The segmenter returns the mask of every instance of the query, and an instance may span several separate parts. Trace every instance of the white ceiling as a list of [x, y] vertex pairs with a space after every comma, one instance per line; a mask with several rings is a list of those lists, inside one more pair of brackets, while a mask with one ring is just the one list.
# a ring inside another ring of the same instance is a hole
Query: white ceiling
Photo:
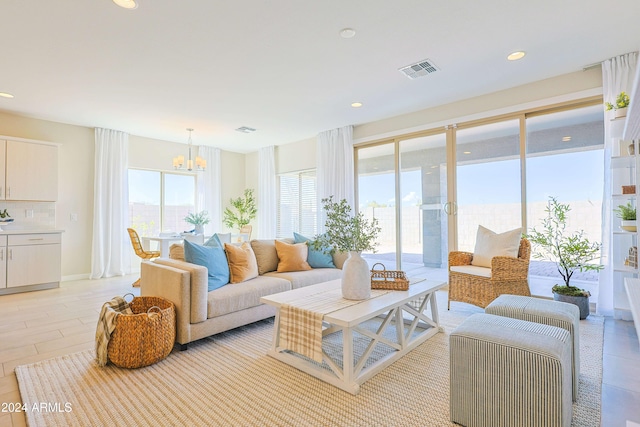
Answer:
[[[186, 143], [188, 127], [194, 127], [193, 142], [246, 153], [267, 145], [278, 145], [314, 137], [318, 132], [350, 124], [358, 125], [579, 70], [587, 65], [640, 48], [640, 2], [636, 0], [532, 0], [528, 1], [498, 0], [473, 1], [463, 0], [269, 0], [139, 0], [138, 10], [121, 9], [110, 0], [3, 0], [0, 4], [0, 56], [0, 91], [15, 94], [15, 99], [0, 98], [0, 110], [64, 123], [115, 129], [139, 136]], [[397, 69], [429, 57], [441, 70], [419, 80], [410, 80]], [[521, 61], [507, 62], [506, 54], [521, 49], [528, 53]], [[340, 38], [339, 31], [348, 26], [358, 33], [351, 39]], [[243, 125], [259, 131], [248, 135], [233, 130]], [[365, 104], [357, 110], [349, 106], [354, 100]]]

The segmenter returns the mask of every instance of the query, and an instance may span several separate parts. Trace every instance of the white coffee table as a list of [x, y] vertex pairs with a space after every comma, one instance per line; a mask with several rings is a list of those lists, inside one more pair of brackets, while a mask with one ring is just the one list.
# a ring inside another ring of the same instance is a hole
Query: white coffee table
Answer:
[[[443, 331], [439, 324], [436, 296], [435, 292], [445, 286], [444, 282], [425, 280], [411, 285], [407, 291], [392, 291], [376, 298], [369, 299], [324, 315], [323, 322], [323, 338], [338, 331], [342, 331], [342, 355], [332, 357], [323, 351], [323, 361], [330, 369], [324, 368], [316, 362], [287, 350], [279, 345], [280, 333], [280, 308], [282, 304], [295, 305], [295, 301], [303, 300], [307, 301], [324, 292], [341, 288], [341, 279], [330, 281], [260, 298], [260, 302], [277, 307], [272, 345], [267, 354], [273, 357], [350, 393], [355, 394], [359, 393], [360, 385], [437, 333]], [[370, 340], [365, 351], [357, 355], [358, 359], [354, 361], [354, 331]], [[377, 343], [388, 346], [392, 352], [366, 365]], [[363, 328], [362, 324], [375, 318], [380, 318], [381, 322], [377, 332]], [[395, 328], [395, 341], [389, 339], [383, 335], [387, 328]]]

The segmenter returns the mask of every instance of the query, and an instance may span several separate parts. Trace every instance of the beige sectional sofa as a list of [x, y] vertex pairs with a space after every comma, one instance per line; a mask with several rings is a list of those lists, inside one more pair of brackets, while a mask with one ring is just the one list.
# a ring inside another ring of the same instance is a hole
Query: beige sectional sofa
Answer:
[[182, 259], [160, 258], [150, 261], [143, 261], [141, 265], [141, 296], [160, 296], [173, 302], [176, 307], [176, 341], [184, 351], [188, 343], [196, 340], [276, 315], [275, 308], [260, 303], [260, 297], [339, 278], [346, 254], [333, 254], [333, 261], [337, 268], [316, 268], [311, 270], [277, 273], [278, 258], [274, 240], [253, 240], [251, 244], [258, 266], [258, 277], [240, 283], [228, 284], [212, 291], [208, 292], [207, 268], [186, 262]]

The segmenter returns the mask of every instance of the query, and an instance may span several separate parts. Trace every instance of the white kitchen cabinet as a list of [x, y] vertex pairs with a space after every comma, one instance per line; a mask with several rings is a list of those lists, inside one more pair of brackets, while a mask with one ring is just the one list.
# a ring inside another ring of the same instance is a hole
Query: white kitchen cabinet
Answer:
[[7, 243], [6, 270], [6, 288], [54, 283], [58, 283], [61, 278], [61, 238], [60, 233], [38, 234], [9, 235]]
[[58, 189], [58, 147], [55, 145], [31, 142], [6, 140], [6, 160], [1, 164], [6, 165], [4, 199], [8, 200], [31, 201], [56, 201]]
[[6, 141], [0, 139], [0, 200], [5, 200], [5, 188], [6, 190], [5, 181], [5, 176], [6, 154]]
[[7, 236], [0, 236], [0, 289], [6, 288], [6, 279], [7, 257]]

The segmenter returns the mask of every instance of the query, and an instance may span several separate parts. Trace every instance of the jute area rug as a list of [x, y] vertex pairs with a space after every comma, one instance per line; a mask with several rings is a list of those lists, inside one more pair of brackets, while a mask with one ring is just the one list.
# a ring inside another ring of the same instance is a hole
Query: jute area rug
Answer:
[[[121, 369], [110, 365], [102, 369], [95, 364], [93, 351], [81, 352], [15, 368], [29, 426], [326, 426], [451, 426], [449, 419], [449, 374], [448, 335], [472, 310], [464, 312], [440, 310], [445, 333], [438, 334], [362, 385], [359, 395], [354, 396], [265, 355], [272, 338], [273, 319], [260, 322], [190, 344], [187, 352], [175, 351], [166, 359], [152, 366], [134, 370]], [[600, 422], [603, 328], [603, 318], [593, 315], [580, 323], [581, 359], [580, 389], [578, 400], [573, 407], [573, 426], [598, 426]], [[48, 410], [31, 410], [43, 403], [50, 405]]]

